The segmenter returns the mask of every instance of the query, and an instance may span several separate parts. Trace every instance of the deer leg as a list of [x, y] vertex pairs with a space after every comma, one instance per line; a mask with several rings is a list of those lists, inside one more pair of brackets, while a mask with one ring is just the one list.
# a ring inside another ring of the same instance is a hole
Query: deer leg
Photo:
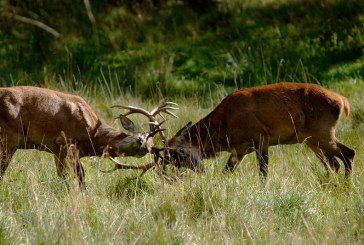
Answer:
[[73, 166], [73, 170], [76, 174], [78, 178], [78, 180], [79, 186], [82, 191], [84, 191], [86, 190], [85, 179], [85, 174], [84, 169], [81, 163], [79, 158], [77, 159], [75, 159], [72, 165]]
[[355, 156], [355, 151], [348, 147], [343, 144], [336, 139], [332, 140], [329, 140], [325, 142], [317, 141], [316, 140], [316, 144], [326, 152], [329, 153], [326, 155], [331, 156], [329, 155], [337, 157], [343, 161], [345, 168], [345, 174], [347, 178], [350, 174], [351, 174], [353, 161]]
[[5, 135], [1, 134], [0, 139], [0, 180], [2, 180], [4, 174], [10, 162], [12, 157], [16, 150], [16, 148], [12, 149], [12, 147], [9, 147], [9, 143], [7, 140]]
[[243, 149], [239, 149], [240, 151], [238, 152], [234, 147], [231, 151], [231, 154], [226, 164], [225, 169], [227, 171], [233, 172], [237, 167], [239, 163], [243, 160], [246, 154], [248, 154], [253, 151], [253, 148], [251, 147], [243, 147]]
[[60, 135], [57, 137], [56, 142], [60, 148], [60, 156], [58, 159], [56, 158], [57, 173], [64, 178], [67, 174], [67, 162], [70, 164], [73, 174], [77, 176], [79, 186], [82, 191], [86, 191], [85, 182], [85, 175], [84, 170], [80, 161], [80, 155], [79, 150], [77, 147], [77, 141], [73, 140], [74, 139], [67, 138], [66, 134], [62, 131]]
[[65, 155], [62, 153], [60, 153], [59, 156], [54, 155], [56, 156], [54, 157], [56, 166], [57, 174], [57, 175], [63, 179], [66, 180], [67, 176], [67, 169], [65, 159]]
[[73, 172], [77, 177], [79, 186], [82, 191], [84, 191], [86, 190], [85, 183], [85, 175], [84, 170], [80, 161], [79, 155], [79, 151], [76, 145], [77, 144], [70, 143], [67, 147], [67, 158], [68, 160], [71, 164]]
[[336, 156], [342, 160], [344, 164], [345, 168], [345, 175], [346, 177], [350, 176], [350, 175], [352, 171], [352, 167], [354, 160], [355, 155], [355, 151], [352, 149], [339, 142], [338, 140], [335, 140], [336, 145], [339, 150], [339, 152]]
[[12, 157], [15, 151], [16, 150], [12, 151], [6, 150], [8, 151], [3, 151], [1, 152], [0, 165], [0, 180], [4, 179], [3, 178], [3, 176], [7, 168], [8, 167]]
[[339, 162], [336, 160], [335, 156], [328, 152], [322, 149], [317, 146], [307, 143], [308, 146], [315, 154], [323, 164], [327, 171], [329, 171], [328, 166], [336, 173], [338, 173], [340, 166]]
[[268, 151], [269, 141], [267, 136], [261, 136], [259, 140], [260, 141], [254, 141], [254, 148], [258, 162], [260, 172], [260, 176], [265, 180], [267, 176], [268, 170], [268, 162], [269, 158], [268, 155]]
[[60, 151], [59, 156], [55, 156], [55, 160], [57, 171], [58, 176], [59, 176], [65, 180], [67, 179], [68, 173], [67, 162], [69, 162], [71, 166], [73, 172], [77, 177], [80, 188], [83, 192], [86, 189], [85, 184], [85, 175], [84, 170], [80, 161], [79, 156], [78, 150], [74, 144], [71, 144], [67, 146], [62, 146]]
[[[324, 157], [328, 160], [326, 160], [331, 169], [336, 173], [338, 173], [339, 169], [340, 169], [340, 165], [336, 158], [335, 157], [335, 156], [325, 151], [323, 151]], [[326, 167], [327, 170], [327, 164], [324, 164]]]
[[229, 158], [227, 164], [226, 162], [225, 170], [228, 171], [233, 172], [237, 166], [239, 164], [240, 160], [237, 155], [237, 153], [235, 149], [232, 149], [231, 154]]

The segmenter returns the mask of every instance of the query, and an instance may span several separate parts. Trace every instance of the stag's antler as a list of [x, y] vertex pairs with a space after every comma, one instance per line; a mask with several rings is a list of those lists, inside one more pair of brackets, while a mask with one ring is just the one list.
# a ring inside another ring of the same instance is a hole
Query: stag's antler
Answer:
[[143, 170], [141, 174], [134, 178], [138, 178], [141, 177], [150, 169], [156, 166], [156, 164], [155, 162], [139, 166], [135, 165], [131, 165], [123, 164], [118, 161], [115, 159], [111, 157], [110, 156], [110, 160], [115, 164], [113, 169], [107, 170], [99, 170], [104, 173], [109, 173], [115, 171], [119, 169], [139, 169]]
[[162, 102], [159, 106], [155, 108], [150, 112], [149, 112], [142, 108], [132, 106], [116, 105], [112, 106], [112, 108], [118, 107], [119, 108], [127, 109], [130, 111], [123, 115], [125, 115], [125, 116], [136, 113], [144, 114], [145, 115], [153, 121], [155, 120], [155, 116], [161, 113], [162, 112], [164, 112], [176, 118], [178, 118], [175, 114], [170, 111], [171, 110], [178, 110], [179, 108], [172, 106], [178, 106], [178, 104], [174, 102]]
[[[150, 112], [142, 108], [132, 106], [116, 105], [112, 106], [112, 108], [121, 108], [129, 110], [124, 114], [120, 114], [119, 118], [124, 117], [131, 114], [142, 114], [148, 117], [149, 120], [150, 130], [148, 133], [147, 139], [154, 136], [155, 134], [160, 133], [165, 148], [166, 143], [166, 137], [161, 126], [166, 120], [163, 116], [162, 112], [172, 116], [178, 118], [171, 110], [178, 110], [179, 108], [173, 106], [178, 106], [178, 104], [173, 102], [162, 102], [159, 106], [155, 108]], [[169, 161], [165, 157], [161, 156], [160, 152], [165, 150], [164, 148], [160, 149], [153, 147], [152, 152], [154, 155], [154, 161], [155, 162], [139, 166], [135, 165], [131, 165], [123, 164], [119, 162], [115, 159], [110, 157], [110, 160], [115, 164], [113, 168], [109, 170], [100, 170], [101, 172], [108, 173], [115, 171], [119, 169], [138, 169], [143, 170], [141, 174], [135, 178], [143, 176], [148, 170], [161, 164], [161, 160], [164, 167], [165, 163], [169, 164]], [[164, 120], [159, 123], [156, 119], [156, 115], [160, 115]]]
[[[173, 102], [162, 102], [159, 106], [155, 108], [150, 112], [142, 108], [132, 106], [116, 105], [112, 106], [112, 108], [121, 108], [126, 109], [129, 111], [126, 113], [121, 115], [125, 116], [133, 114], [142, 114], [148, 117], [150, 126], [150, 135], [152, 136], [148, 136], [148, 138], [153, 136], [157, 133], [159, 132], [162, 138], [163, 143], [165, 144], [166, 140], [165, 134], [164, 134], [162, 129], [160, 127], [165, 120], [165, 119], [162, 114], [162, 112], [163, 112], [176, 118], [179, 118], [170, 110], [177, 110], [180, 108], [176, 107], [172, 107], [174, 106], [178, 106], [178, 104]], [[160, 115], [164, 120], [163, 122], [159, 123], [157, 121], [155, 116]]]

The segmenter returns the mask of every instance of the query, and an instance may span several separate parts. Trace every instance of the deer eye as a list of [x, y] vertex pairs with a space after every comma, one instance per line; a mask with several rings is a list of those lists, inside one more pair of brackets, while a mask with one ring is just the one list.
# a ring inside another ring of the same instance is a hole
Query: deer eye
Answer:
[[183, 156], [184, 158], [187, 154], [188, 155], [189, 152], [187, 152], [189, 151], [183, 148], [178, 150], [178, 154]]
[[140, 145], [144, 144], [143, 143], [143, 138], [139, 137], [137, 140], [137, 143]]

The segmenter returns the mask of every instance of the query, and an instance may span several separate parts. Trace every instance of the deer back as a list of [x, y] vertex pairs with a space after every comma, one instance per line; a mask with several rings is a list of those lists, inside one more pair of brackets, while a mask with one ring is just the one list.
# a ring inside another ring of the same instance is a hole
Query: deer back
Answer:
[[214, 156], [216, 152], [230, 150], [234, 148], [244, 148], [251, 149], [252, 143], [257, 142], [263, 137], [269, 141], [269, 145], [298, 143], [303, 141], [308, 137], [314, 136], [321, 137], [321, 132], [330, 132], [333, 136], [338, 119], [343, 111], [348, 115], [350, 111], [349, 104], [346, 98], [336, 93], [323, 88], [317, 85], [296, 83], [280, 83], [239, 90], [229, 95], [208, 115], [192, 126], [188, 125], [180, 130], [173, 138], [168, 141], [168, 148], [171, 154], [180, 159], [193, 159], [199, 160], [200, 156]]
[[26, 142], [36, 144], [53, 144], [56, 137], [63, 131], [67, 135], [71, 135], [76, 140], [82, 140], [87, 137], [89, 137], [89, 133], [100, 123], [98, 118], [88, 104], [80, 97], [51, 90], [25, 86], [21, 86], [10, 88], [0, 88], [0, 125], [9, 135], [14, 134], [18, 136], [19, 143]]

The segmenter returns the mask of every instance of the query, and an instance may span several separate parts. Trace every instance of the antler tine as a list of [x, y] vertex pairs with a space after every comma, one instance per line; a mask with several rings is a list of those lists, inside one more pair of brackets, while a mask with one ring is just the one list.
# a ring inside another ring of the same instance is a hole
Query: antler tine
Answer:
[[148, 136], [147, 135], [147, 139], [152, 137], [158, 133], [160, 133], [162, 135], [163, 139], [162, 138], [163, 142], [165, 140], [165, 136], [163, 131], [167, 130], [166, 129], [156, 128], [154, 131], [150, 132]]
[[164, 101], [166, 102], [161, 102], [166, 105], [171, 105], [178, 106], [178, 103], [173, 102], [169, 101]]
[[127, 113], [123, 114], [125, 116], [132, 114], [133, 114], [137, 113], [142, 114], [148, 117], [150, 121], [154, 122], [155, 120], [154, 116], [150, 113], [144, 109], [142, 108], [131, 106], [118, 105], [114, 105], [110, 108], [121, 108], [129, 110]]
[[[111, 107], [114, 108], [121, 108], [129, 110], [127, 113], [123, 114], [125, 116], [132, 114], [136, 114], [137, 113], [142, 114], [148, 117], [149, 121], [151, 122], [155, 122], [157, 123], [156, 119], [151, 113], [146, 110], [145, 109], [133, 106], [115, 105]], [[150, 126], [150, 130], [153, 130], [153, 126], [151, 124]]]
[[159, 113], [164, 112], [176, 118], [178, 118], [175, 114], [168, 110], [176, 110], [180, 109], [177, 107], [173, 107], [173, 105], [176, 106], [178, 106], [178, 104], [173, 102], [162, 102], [159, 106], [152, 110], [150, 114], [154, 116], [154, 117], [158, 114], [162, 115]]
[[[165, 113], [170, 115], [176, 118], [177, 118], [179, 117], [170, 111], [168, 110], [170, 109], [177, 110], [180, 108], [163, 108], [166, 109], [162, 111], [165, 112]], [[157, 113], [163, 112], [161, 111]], [[161, 113], [160, 115], [162, 116]]]
[[148, 123], [154, 126], [154, 129], [150, 131], [148, 136], [146, 137], [148, 138], [152, 137], [158, 133], [159, 133], [162, 138], [162, 141], [164, 145], [166, 141], [166, 137], [164, 133], [164, 131], [167, 129], [162, 129], [161, 126], [163, 123], [167, 121], [168, 120], [163, 120], [163, 121], [159, 123], [157, 122], [150, 122]]
[[104, 173], [109, 173], [115, 171], [119, 169], [140, 169], [144, 171], [146, 171], [155, 166], [156, 163], [151, 163], [139, 166], [135, 165], [131, 165], [123, 164], [118, 161], [115, 159], [111, 157], [108, 158], [115, 164], [113, 168], [109, 170], [99, 170]]
[[115, 171], [121, 168], [117, 167], [119, 166], [115, 164], [113, 168], [109, 170], [105, 170], [99, 169], [100, 172], [105, 173], [110, 173]]
[[121, 108], [129, 110], [127, 113], [123, 114], [125, 116], [136, 113], [139, 113], [144, 115], [148, 117], [150, 121], [150, 127], [151, 135], [155, 135], [158, 131], [161, 136], [164, 143], [166, 142], [166, 138], [164, 133], [161, 129], [160, 127], [162, 123], [158, 123], [155, 117], [159, 114], [165, 121], [165, 119], [161, 113], [162, 112], [163, 112], [176, 118], [178, 118], [179, 117], [169, 110], [178, 110], [179, 108], [172, 106], [178, 106], [178, 104], [173, 102], [162, 102], [159, 106], [155, 108], [150, 112], [144, 109], [137, 107], [132, 106], [116, 105], [112, 106], [112, 108]]
[[158, 128], [165, 122], [168, 120], [164, 120], [159, 123], [157, 121], [153, 122], [148, 122], [148, 124], [150, 124]]
[[159, 106], [153, 109], [150, 113], [154, 118], [159, 114], [163, 119], [164, 120], [162, 123], [158, 123], [155, 119], [154, 121], [154, 128], [152, 131], [152, 135], [154, 135], [159, 132], [160, 136], [161, 135], [163, 143], [165, 144], [166, 140], [166, 137], [163, 131], [160, 127], [165, 120], [165, 119], [161, 113], [161, 112], [165, 112], [165, 113], [177, 118], [177, 116], [173, 113], [168, 110], [177, 110], [180, 108], [172, 107], [172, 105], [178, 106], [176, 105], [179, 105], [173, 102], [162, 102]]

